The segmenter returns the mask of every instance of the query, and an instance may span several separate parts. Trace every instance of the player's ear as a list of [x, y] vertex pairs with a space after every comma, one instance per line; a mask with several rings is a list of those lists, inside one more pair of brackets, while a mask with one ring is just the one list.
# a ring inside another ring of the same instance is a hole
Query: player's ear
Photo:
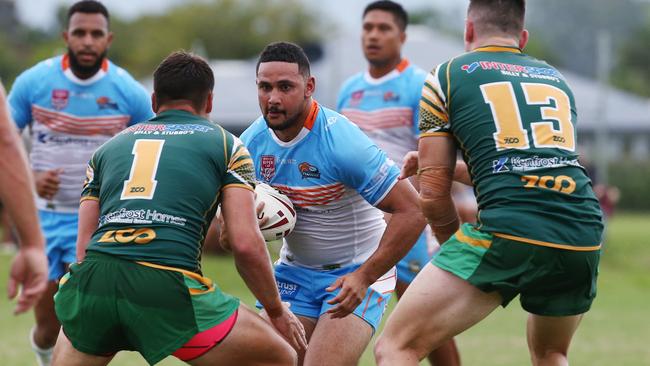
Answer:
[[527, 43], [529, 38], [529, 34], [528, 30], [524, 28], [520, 34], [519, 39], [519, 49], [524, 49]]
[[465, 51], [469, 52], [470, 50], [471, 52], [471, 45], [474, 40], [475, 36], [475, 31], [473, 22], [468, 18], [465, 22], [464, 39], [465, 47]]
[[208, 94], [206, 102], [206, 106], [205, 111], [206, 114], [210, 114], [212, 110], [213, 106], [213, 94], [211, 90]]
[[108, 32], [107, 39], [107, 48], [110, 48], [111, 45], [113, 40], [113, 32]]
[[403, 46], [404, 45], [407, 38], [407, 35], [405, 31], [401, 31], [400, 34], [400, 42]]
[[67, 29], [61, 33], [62, 37], [67, 45], [68, 43], [68, 34]]
[[306, 84], [305, 93], [305, 97], [310, 97], [314, 94], [315, 90], [315, 83], [316, 85], [315, 77], [310, 75], [307, 80]]
[[157, 112], [159, 108], [157, 104], [156, 96], [155, 93], [152, 93], [151, 96], [151, 101], [152, 109], [154, 113], [158, 113]]

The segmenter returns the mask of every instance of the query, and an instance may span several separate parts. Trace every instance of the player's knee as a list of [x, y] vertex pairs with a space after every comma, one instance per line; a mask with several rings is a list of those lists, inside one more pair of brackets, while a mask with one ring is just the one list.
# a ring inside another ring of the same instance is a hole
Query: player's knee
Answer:
[[276, 354], [277, 358], [276, 364], [279, 366], [297, 365], [298, 360], [298, 356], [295, 350], [286, 342], [282, 342], [282, 346], [279, 346]]
[[531, 349], [531, 356], [533, 365], [561, 365], [566, 364], [568, 357], [568, 350], [564, 349], [548, 348], [540, 348], [536, 349]]
[[374, 348], [374, 355], [377, 363], [381, 364], [382, 362], [387, 360], [389, 356], [395, 354], [397, 351], [395, 343], [390, 341], [389, 337], [384, 334], [381, 334], [375, 343]]

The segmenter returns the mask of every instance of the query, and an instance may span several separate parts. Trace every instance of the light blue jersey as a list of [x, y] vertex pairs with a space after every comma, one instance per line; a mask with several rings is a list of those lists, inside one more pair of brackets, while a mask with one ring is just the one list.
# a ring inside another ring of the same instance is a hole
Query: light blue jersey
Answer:
[[[401, 166], [403, 162], [403, 158], [408, 151], [417, 150], [419, 101], [421, 96], [421, 92], [427, 73], [403, 59], [394, 70], [380, 78], [373, 78], [368, 71], [361, 72], [353, 76], [344, 83], [338, 96], [337, 110], [359, 126], [390, 158]], [[397, 274], [400, 281], [410, 283], [418, 272], [431, 259], [435, 246], [429, 229], [427, 228], [407, 255], [397, 264]]]
[[150, 98], [146, 90], [124, 70], [105, 59], [100, 70], [91, 78], [84, 80], [77, 78], [69, 67], [68, 55], [48, 59], [23, 72], [16, 80], [8, 98], [13, 118], [20, 130], [31, 125], [31, 141], [32, 147], [30, 158], [33, 170], [41, 171], [58, 168], [63, 169], [59, 191], [50, 202], [38, 197], [37, 202], [38, 209], [56, 212], [73, 213], [78, 210], [80, 194], [85, 176], [86, 163], [95, 149], [127, 126], [146, 120], [153, 117]]
[[[326, 302], [336, 296], [340, 289], [331, 292], [325, 291], [337, 278], [354, 271], [375, 252], [386, 227], [382, 212], [375, 208], [396, 184], [399, 171], [393, 162], [352, 123], [345, 117], [313, 102], [308, 118], [299, 134], [291, 142], [282, 142], [267, 126], [263, 116], [256, 120], [241, 136], [255, 163], [257, 177], [284, 193], [291, 199], [298, 213], [295, 229], [286, 238], [280, 254], [280, 262], [274, 267], [279, 292], [283, 301], [289, 302], [294, 313], [303, 317], [320, 318], [331, 306]], [[369, 287], [362, 303], [354, 310], [354, 314], [367, 322], [375, 330], [378, 326], [396, 282], [395, 268], [392, 268]]]
[[374, 207], [386, 196], [396, 183], [399, 171], [393, 162], [357, 127], [342, 115], [313, 102], [310, 115], [301, 132], [290, 142], [281, 142], [267, 126], [263, 117], [258, 118], [240, 137], [249, 150], [254, 161], [258, 178], [279, 190], [290, 198], [297, 210], [297, 223], [292, 233], [287, 237], [281, 252], [281, 262], [313, 268], [336, 268], [365, 262], [377, 248], [386, 225], [381, 211]]
[[86, 174], [86, 165], [95, 149], [126, 127], [153, 117], [149, 95], [142, 86], [125, 71], [105, 59], [100, 70], [91, 78], [83, 80], [76, 77], [70, 69], [68, 55], [46, 59], [24, 72], [16, 79], [8, 98], [13, 119], [20, 129], [30, 126], [31, 146], [30, 157], [32, 168], [37, 171], [61, 169], [59, 190], [52, 200], [46, 201], [40, 197], [36, 198], [41, 223], [46, 239], [46, 248], [49, 264], [49, 279], [58, 280], [65, 272], [65, 265], [75, 261], [79, 201]]
[[394, 161], [401, 166], [404, 155], [409, 151], [417, 150], [419, 101], [421, 96], [421, 92], [427, 73], [403, 59], [401, 63], [391, 72], [380, 78], [373, 78], [367, 71], [356, 74], [344, 83], [339, 93], [337, 103], [337, 110], [356, 124]]

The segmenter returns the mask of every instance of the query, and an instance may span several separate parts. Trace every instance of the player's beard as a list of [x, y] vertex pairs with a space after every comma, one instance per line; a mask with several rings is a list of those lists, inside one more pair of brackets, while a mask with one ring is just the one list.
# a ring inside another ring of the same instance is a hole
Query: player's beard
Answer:
[[103, 61], [107, 55], [106, 49], [102, 54], [101, 53], [94, 64], [87, 66], [80, 64], [77, 58], [73, 52], [68, 48], [68, 54], [70, 62], [70, 66], [77, 76], [81, 75], [83, 76], [90, 77], [96, 74], [100, 69], [102, 65]]
[[[281, 131], [289, 129], [297, 123], [298, 123], [302, 113], [300, 111], [295, 114], [291, 116], [287, 116], [286, 120], [280, 123], [275, 125], [271, 125], [268, 121], [268, 117], [266, 115], [265, 117], [266, 123], [269, 128], [275, 131]], [[285, 113], [286, 115], [286, 110]]]

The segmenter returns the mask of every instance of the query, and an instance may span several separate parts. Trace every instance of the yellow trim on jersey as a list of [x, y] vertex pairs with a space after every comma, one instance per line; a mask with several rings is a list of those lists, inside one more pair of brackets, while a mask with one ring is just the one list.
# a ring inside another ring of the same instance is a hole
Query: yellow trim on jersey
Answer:
[[519, 237], [511, 235], [499, 233], [493, 233], [494, 236], [525, 243], [530, 244], [560, 249], [576, 251], [595, 251], [601, 249], [601, 244], [594, 246], [584, 247], [574, 246], [563, 244], [558, 244], [541, 241], [532, 239], [524, 238]]
[[491, 247], [492, 241], [489, 240], [472, 238], [467, 236], [460, 229], [453, 235], [461, 242], [472, 245], [473, 246], [482, 247], [487, 249]]
[[451, 135], [451, 133], [447, 132], [424, 132], [419, 135], [419, 138], [427, 137], [442, 136], [450, 137]]
[[253, 162], [251, 158], [246, 158], [242, 160], [237, 162], [236, 162], [230, 166], [228, 168], [233, 171], [240, 167], [244, 165], [249, 164], [252, 166], [253, 166]]
[[227, 138], [225, 130], [220, 126], [219, 125], [220, 130], [222, 133], [223, 140], [224, 156], [224, 162], [229, 162], [228, 155], [227, 142]]
[[99, 201], [99, 198], [94, 196], [83, 196], [82, 198], [81, 196], [80, 203], [87, 200]]
[[453, 60], [453, 58], [448, 61], [446, 71], [447, 87], [446, 98], [447, 112], [448, 110], [449, 112], [451, 99], [450, 94], [450, 84], [451, 86], [450, 79], [450, 72], [451, 64]]
[[473, 50], [472, 52], [501, 52], [522, 53], [522, 51], [518, 48], [514, 47], [502, 46], [483, 46], [485, 47], [480, 47]]
[[209, 278], [205, 277], [193, 272], [186, 270], [178, 268], [165, 266], [142, 261], [135, 261], [135, 263], [145, 266], [158, 269], [170, 271], [178, 272], [182, 274], [199, 282], [209, 288], [207, 290], [203, 290], [190, 288], [188, 289], [191, 295], [203, 294], [210, 292], [215, 291], [215, 287], [213, 283]]
[[423, 99], [420, 103], [419, 107], [431, 113], [437, 117], [441, 120], [445, 122], [448, 122], [448, 116], [440, 111], [430, 104], [429, 104], [427, 99]]
[[430, 95], [433, 97], [427, 99], [432, 99], [431, 101], [435, 104], [439, 106], [444, 109], [444, 103], [442, 102], [442, 98], [441, 98], [436, 90], [427, 82], [425, 82], [422, 93], [424, 97], [425, 93], [427, 96]]
[[244, 188], [246, 189], [254, 192], [254, 188], [253, 188], [249, 185], [238, 183], [231, 183], [233, 184], [228, 184], [222, 187], [222, 190], [226, 188], [234, 188], [232, 187], [239, 188]]

